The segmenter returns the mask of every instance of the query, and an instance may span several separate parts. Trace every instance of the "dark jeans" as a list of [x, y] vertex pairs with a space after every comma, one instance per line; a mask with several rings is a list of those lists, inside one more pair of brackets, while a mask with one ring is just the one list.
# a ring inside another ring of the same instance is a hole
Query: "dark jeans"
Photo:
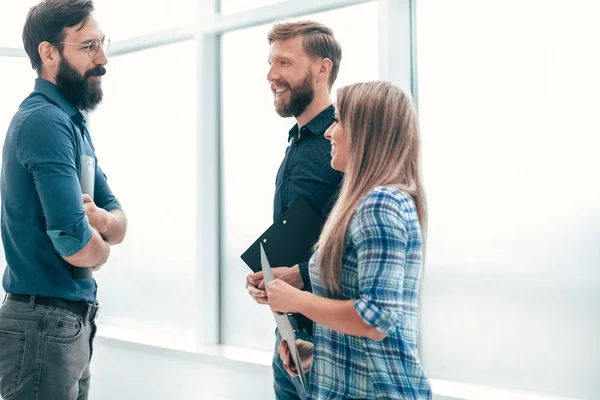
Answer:
[[[274, 388], [277, 400], [307, 400], [307, 394], [302, 387], [299, 377], [291, 377], [285, 369], [279, 355], [278, 350], [280, 344], [282, 340], [278, 330], [276, 330], [276, 339], [275, 350], [272, 364], [274, 375]], [[313, 342], [308, 333], [304, 331], [296, 332], [296, 338]], [[309, 381], [310, 373], [309, 370], [306, 374], [307, 384]]]
[[92, 355], [92, 344], [96, 331], [96, 325], [93, 318], [82, 316], [68, 310], [55, 307], [35, 304], [35, 297], [28, 303], [6, 300], [0, 308], [0, 398], [7, 400], [87, 400], [90, 384], [90, 362]]

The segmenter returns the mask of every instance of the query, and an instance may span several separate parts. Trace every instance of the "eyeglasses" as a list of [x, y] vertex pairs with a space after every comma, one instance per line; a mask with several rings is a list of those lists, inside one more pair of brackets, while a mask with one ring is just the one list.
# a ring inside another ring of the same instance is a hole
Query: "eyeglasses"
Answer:
[[104, 53], [107, 54], [110, 44], [110, 39], [104, 38], [101, 42], [95, 39], [85, 43], [59, 42], [61, 44], [74, 45], [79, 46], [85, 48], [87, 53], [88, 57], [93, 58], [96, 56], [99, 49], [102, 48]]

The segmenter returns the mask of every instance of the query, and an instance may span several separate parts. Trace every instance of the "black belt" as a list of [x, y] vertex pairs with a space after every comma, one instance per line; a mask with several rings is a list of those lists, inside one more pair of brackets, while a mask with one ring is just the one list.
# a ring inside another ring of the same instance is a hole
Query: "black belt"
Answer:
[[302, 314], [298, 313], [287, 313], [294, 332], [298, 332], [304, 330], [312, 337], [313, 333], [313, 321], [309, 319]]
[[75, 301], [57, 298], [41, 296], [35, 296], [20, 294], [7, 294], [7, 300], [9, 300], [26, 303], [30, 303], [33, 297], [35, 297], [34, 301], [34, 305], [39, 305], [53, 307], [66, 310], [80, 316], [85, 319], [93, 320], [97, 317], [102, 304], [96, 300], [94, 303], [88, 303], [84, 301]]

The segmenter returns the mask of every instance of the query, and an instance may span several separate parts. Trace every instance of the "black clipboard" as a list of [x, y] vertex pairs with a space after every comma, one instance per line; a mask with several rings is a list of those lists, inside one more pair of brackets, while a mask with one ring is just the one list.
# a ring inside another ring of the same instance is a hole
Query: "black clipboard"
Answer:
[[324, 220], [303, 198], [299, 198], [264, 232], [254, 242], [241, 256], [242, 260], [255, 272], [261, 271], [260, 245], [261, 243], [272, 267], [289, 266], [308, 261], [313, 252], [313, 248], [319, 238]]

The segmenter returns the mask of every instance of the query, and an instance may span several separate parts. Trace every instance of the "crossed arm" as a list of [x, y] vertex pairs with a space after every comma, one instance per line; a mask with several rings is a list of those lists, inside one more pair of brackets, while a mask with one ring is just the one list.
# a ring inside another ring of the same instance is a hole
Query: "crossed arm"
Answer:
[[122, 241], [126, 231], [126, 218], [118, 202], [112, 193], [100, 168], [96, 168], [94, 201], [82, 197], [76, 158], [78, 145], [68, 118], [48, 109], [42, 109], [30, 116], [21, 130], [17, 150], [20, 162], [32, 174], [46, 224], [46, 231], [56, 251], [70, 264], [80, 267], [96, 267], [105, 263], [110, 253], [110, 245]]

